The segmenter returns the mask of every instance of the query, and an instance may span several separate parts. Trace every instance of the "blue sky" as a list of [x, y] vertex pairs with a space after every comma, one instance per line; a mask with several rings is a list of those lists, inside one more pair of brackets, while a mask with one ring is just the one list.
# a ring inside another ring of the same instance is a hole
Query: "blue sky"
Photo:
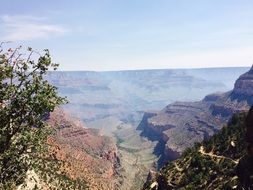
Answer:
[[40, 51], [46, 48], [50, 50], [54, 61], [60, 63], [60, 70], [117, 70], [140, 69], [181, 68], [188, 68], [238, 66], [250, 66], [253, 62], [253, 0], [141, 0], [41, 0], [1, 0], [0, 13], [0, 41], [12, 41], [12, 45], [20, 44], [24, 46], [30, 46]]

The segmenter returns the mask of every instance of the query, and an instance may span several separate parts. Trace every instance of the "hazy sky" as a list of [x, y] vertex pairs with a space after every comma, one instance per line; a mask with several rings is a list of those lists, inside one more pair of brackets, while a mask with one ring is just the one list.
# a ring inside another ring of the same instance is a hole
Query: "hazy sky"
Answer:
[[41, 50], [46, 48], [50, 50], [54, 61], [60, 63], [60, 70], [111, 70], [134, 69], [173, 68], [210, 67], [235, 66], [250, 66], [253, 62], [253, 0], [247, 0], [22, 0], [1, 0], [0, 13], [0, 41], [13, 41], [12, 45], [19, 44]]

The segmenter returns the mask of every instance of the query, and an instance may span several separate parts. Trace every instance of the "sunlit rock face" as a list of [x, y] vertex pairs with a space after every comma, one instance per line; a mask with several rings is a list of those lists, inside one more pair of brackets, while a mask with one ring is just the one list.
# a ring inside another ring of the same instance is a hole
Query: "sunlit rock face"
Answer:
[[163, 158], [163, 162], [170, 160], [176, 159], [186, 148], [191, 147], [196, 143], [208, 139], [222, 128], [229, 120], [233, 114], [248, 110], [253, 103], [253, 67], [249, 71], [239, 77], [236, 81], [233, 90], [225, 93], [219, 93], [208, 95], [201, 101], [191, 102], [176, 102], [167, 106], [162, 110], [154, 115], [146, 118], [142, 124], [143, 134], [152, 135], [150, 138], [154, 136], [159, 136], [164, 145]]
[[235, 99], [244, 100], [246, 99], [251, 105], [253, 102], [253, 69], [253, 65], [252, 68], [246, 73], [240, 76], [238, 80], [236, 82], [234, 86], [233, 92], [231, 97]]
[[48, 122], [55, 130], [54, 134], [48, 139], [48, 143], [52, 146], [51, 152], [55, 158], [55, 159], [69, 163], [68, 164], [68, 168], [64, 168], [70, 176], [75, 179], [76, 178], [82, 179], [88, 183], [89, 189], [100, 190], [105, 190], [118, 189], [116, 188], [118, 185], [116, 179], [116, 171], [120, 164], [120, 161], [117, 152], [117, 148], [115, 144], [111, 138], [102, 135], [100, 131], [96, 129], [85, 128], [84, 124], [79, 120], [69, 116], [66, 112], [61, 109], [56, 109], [52, 114], [51, 112]]

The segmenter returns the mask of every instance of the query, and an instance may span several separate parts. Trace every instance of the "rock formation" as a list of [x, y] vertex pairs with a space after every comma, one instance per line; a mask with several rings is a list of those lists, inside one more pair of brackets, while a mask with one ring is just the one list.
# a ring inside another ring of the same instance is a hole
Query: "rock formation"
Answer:
[[232, 99], [247, 100], [247, 101], [249, 104], [253, 104], [253, 95], [252, 97], [253, 91], [253, 82], [252, 84], [253, 78], [253, 65], [251, 69], [249, 72], [248, 72], [240, 76], [240, 78], [236, 81], [234, 90], [233, 91], [231, 94], [231, 97]]
[[106, 190], [117, 189], [117, 168], [119, 165], [119, 159], [117, 155], [117, 150], [116, 146], [110, 138], [102, 135], [99, 130], [85, 128], [81, 121], [69, 117], [63, 110], [58, 109], [50, 115], [49, 124], [54, 127], [55, 131], [54, 135], [48, 140], [52, 147], [52, 153], [57, 160], [64, 161], [68, 163], [67, 172], [72, 178], [78, 178], [83, 180], [88, 183], [89, 189], [100, 190]]
[[208, 139], [223, 127], [223, 125], [227, 123], [233, 114], [248, 110], [253, 103], [253, 66], [248, 72], [240, 76], [235, 83], [233, 90], [222, 94], [212, 94], [205, 97], [202, 101], [194, 102], [176, 102], [167, 106], [161, 111], [151, 114], [145, 114], [141, 124], [140, 123], [139, 129], [143, 130], [142, 135], [149, 137], [151, 141], [154, 136], [161, 141], [164, 146], [164, 149], [161, 162], [175, 159], [188, 147], [192, 147], [196, 143]]
[[143, 190], [165, 190], [181, 189], [179, 190], [188, 189], [203, 189], [207, 190], [220, 189], [252, 189], [252, 182], [250, 178], [251, 172], [253, 172], [252, 166], [252, 156], [247, 155], [246, 150], [247, 144], [245, 140], [245, 136], [249, 130], [246, 131], [245, 121], [246, 119], [246, 113], [242, 113], [238, 114], [235, 114], [231, 119], [228, 125], [225, 126], [217, 133], [208, 140], [201, 142], [186, 150], [181, 157], [168, 163], [158, 172], [156, 174], [152, 173], [144, 185]]

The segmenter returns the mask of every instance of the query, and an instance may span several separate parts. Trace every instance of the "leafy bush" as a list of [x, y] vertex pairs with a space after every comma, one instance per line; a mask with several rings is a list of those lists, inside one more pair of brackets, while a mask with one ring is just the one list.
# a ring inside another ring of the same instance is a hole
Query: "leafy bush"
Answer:
[[[4, 189], [12, 189], [17, 186], [24, 183], [28, 171], [33, 170], [49, 179], [59, 181], [58, 188], [62, 181], [66, 184], [67, 180], [61, 180], [65, 177], [67, 178], [63, 172], [59, 172], [63, 163], [58, 163], [54, 160], [48, 157], [48, 146], [46, 140], [52, 131], [45, 121], [49, 113], [53, 111], [55, 107], [61, 104], [66, 103], [66, 99], [58, 96], [56, 87], [51, 85], [44, 78], [50, 69], [57, 70], [58, 64], [51, 63], [51, 58], [48, 50], [44, 50], [44, 54], [40, 54], [29, 48], [24, 53], [21, 46], [15, 49], [9, 49], [7, 50], [3, 48], [3, 42], [0, 45], [0, 186]], [[74, 182], [69, 179], [69, 182]], [[69, 184], [69, 187], [74, 186]], [[77, 185], [79, 181], [74, 184]]]

